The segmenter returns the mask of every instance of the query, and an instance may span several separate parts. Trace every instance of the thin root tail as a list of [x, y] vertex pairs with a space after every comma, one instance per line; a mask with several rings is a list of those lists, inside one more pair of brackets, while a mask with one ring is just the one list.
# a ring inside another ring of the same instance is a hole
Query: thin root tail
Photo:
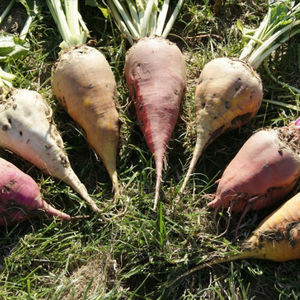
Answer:
[[156, 179], [155, 196], [154, 201], [153, 210], [156, 210], [159, 199], [160, 191], [160, 187], [162, 179], [162, 174], [161, 176], [162, 170], [160, 167], [157, 167], [156, 173], [157, 175], [156, 174]]
[[174, 280], [167, 286], [168, 288], [172, 286], [178, 281], [181, 279], [186, 277], [195, 272], [204, 269], [202, 268], [210, 267], [214, 265], [232, 261], [242, 259], [252, 257], [249, 255], [250, 254], [245, 252], [245, 253], [238, 254], [230, 256], [220, 257], [212, 259], [205, 263], [203, 263], [193, 268], [182, 274]]
[[178, 202], [184, 191], [186, 187], [190, 177], [201, 155], [204, 147], [202, 143], [198, 142], [197, 142], [194, 150], [192, 159], [190, 163], [189, 168], [187, 172], [183, 183], [178, 194], [176, 203], [177, 202]]

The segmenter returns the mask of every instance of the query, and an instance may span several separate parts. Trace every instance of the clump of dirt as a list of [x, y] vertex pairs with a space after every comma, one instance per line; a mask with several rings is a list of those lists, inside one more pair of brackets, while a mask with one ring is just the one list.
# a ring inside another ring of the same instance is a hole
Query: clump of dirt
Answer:
[[70, 286], [63, 295], [62, 299], [67, 300], [71, 300], [82, 299], [85, 294], [89, 298], [94, 296], [101, 297], [105, 295], [108, 291], [115, 287], [115, 283], [117, 279], [118, 270], [116, 261], [104, 255], [95, 258], [84, 265], [75, 270], [72, 274], [68, 279], [68, 285]]
[[[14, 34], [16, 33], [20, 33], [25, 24], [27, 18], [27, 14], [25, 9], [22, 5], [18, 3], [14, 3], [14, 4], [9, 13], [0, 25], [0, 31], [5, 31], [3, 32]], [[1, 15], [8, 5], [11, 0], [1, 0], [0, 3], [0, 15]]]

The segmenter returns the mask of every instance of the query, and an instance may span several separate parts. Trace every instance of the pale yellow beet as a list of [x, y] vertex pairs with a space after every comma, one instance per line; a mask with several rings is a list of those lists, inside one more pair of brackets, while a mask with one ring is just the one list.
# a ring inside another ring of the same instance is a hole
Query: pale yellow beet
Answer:
[[66, 49], [61, 55], [53, 70], [52, 79], [52, 87], [54, 93], [69, 115], [82, 127], [85, 132], [88, 143], [102, 159], [105, 166], [112, 180], [115, 196], [119, 195], [118, 179], [116, 167], [116, 160], [119, 137], [119, 118], [115, 103], [115, 99], [116, 83], [111, 69], [106, 59], [103, 54], [94, 48], [84, 45]]
[[236, 128], [251, 120], [258, 110], [261, 104], [263, 93], [261, 80], [258, 74], [254, 71], [252, 67], [243, 61], [237, 59], [223, 58], [217, 58], [206, 64], [200, 75], [199, 82], [196, 88], [195, 95], [195, 110], [196, 116], [195, 120], [197, 132], [196, 144], [190, 164], [184, 181], [179, 192], [179, 196], [183, 193], [190, 177], [204, 149], [216, 138], [222, 134], [226, 130]]

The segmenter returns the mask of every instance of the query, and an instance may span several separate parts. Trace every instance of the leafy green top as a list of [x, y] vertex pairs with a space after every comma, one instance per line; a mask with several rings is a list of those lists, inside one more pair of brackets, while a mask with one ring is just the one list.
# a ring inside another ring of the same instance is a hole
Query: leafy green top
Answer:
[[[18, 36], [3, 32], [0, 32], [0, 63], [8, 63], [12, 59], [17, 59], [28, 53], [30, 47], [29, 43], [26, 39], [27, 34], [34, 18], [37, 14], [38, 10], [36, 0], [17, 0], [25, 7], [27, 14], [27, 18], [24, 26], [22, 30]], [[0, 87], [6, 86], [10, 87], [12, 86], [12, 82], [15, 77], [14, 75], [7, 72], [0, 66]], [[15, 0], [11, 0], [6, 8], [3, 12], [0, 17], [0, 24], [4, 21], [6, 17], [16, 1]]]
[[143, 37], [160, 36], [166, 38], [170, 31], [184, 1], [182, 0], [178, 0], [176, 6], [167, 23], [166, 24], [168, 10], [170, 5], [170, 0], [127, 0], [123, 1], [115, 0], [106, 0], [105, 3], [110, 10], [115, 22], [121, 31], [132, 45], [135, 40]]
[[48, 6], [54, 20], [63, 39], [63, 41], [60, 45], [60, 48], [63, 49], [67, 48], [73, 45], [85, 44], [88, 36], [89, 32], [86, 26], [78, 9], [78, 0], [46, 0]]
[[240, 55], [240, 59], [245, 60], [254, 68], [257, 69], [266, 58], [283, 43], [285, 42], [293, 36], [299, 33], [300, 29], [300, 3], [296, 4], [296, 1], [290, 0], [269, 0], [268, 2], [269, 6], [268, 11], [265, 17], [258, 28], [254, 31], [253, 35], [249, 35], [246, 30], [243, 29], [240, 23], [237, 23], [245, 38], [250, 38], [250, 40]]

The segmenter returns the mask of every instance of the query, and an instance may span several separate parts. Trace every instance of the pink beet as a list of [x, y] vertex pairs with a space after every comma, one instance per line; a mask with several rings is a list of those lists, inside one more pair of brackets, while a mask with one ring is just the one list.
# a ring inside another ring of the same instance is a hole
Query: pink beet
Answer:
[[276, 202], [282, 199], [293, 189], [299, 178], [300, 174], [300, 134], [299, 119], [288, 126], [280, 128], [260, 130], [252, 135], [243, 146], [227, 167], [218, 183], [215, 199], [207, 205], [216, 209], [231, 207], [232, 211], [243, 212], [242, 217], [250, 210], [258, 210], [272, 205]]
[[163, 163], [165, 158], [166, 150], [169, 141], [173, 132], [179, 113], [180, 104], [186, 89], [186, 73], [183, 55], [177, 46], [163, 38], [156, 37], [154, 38], [145, 38], [141, 39], [131, 47], [126, 56], [125, 71], [124, 69], [127, 84], [136, 109], [137, 117], [138, 122], [143, 133], [147, 144], [150, 150], [154, 155], [156, 174], [156, 183], [154, 205], [153, 209], [156, 209], [159, 197], [160, 186], [162, 178]]
[[4, 159], [0, 158], [0, 226], [11, 225], [31, 218], [35, 216], [44, 215], [53, 216], [63, 220], [71, 220], [70, 216], [56, 209], [43, 200], [41, 196], [39, 187], [33, 179], [15, 166]]

